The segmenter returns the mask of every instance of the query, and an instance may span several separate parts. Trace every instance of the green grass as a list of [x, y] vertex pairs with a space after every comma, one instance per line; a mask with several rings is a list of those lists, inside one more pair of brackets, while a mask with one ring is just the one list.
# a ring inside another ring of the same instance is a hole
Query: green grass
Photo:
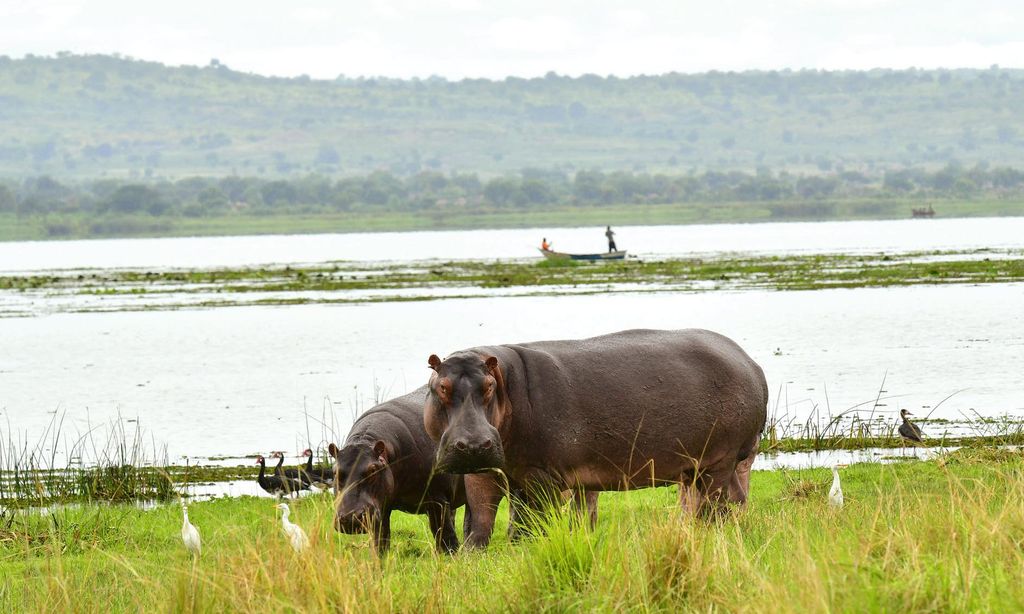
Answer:
[[[820, 202], [777, 202], [682, 203], [651, 205], [622, 204], [596, 207], [559, 206], [544, 210], [475, 211], [423, 213], [419, 212], [325, 213], [274, 215], [231, 214], [204, 218], [136, 216], [100, 217], [89, 214], [70, 214], [20, 218], [12, 214], [0, 214], [0, 241], [119, 237], [207, 236], [326, 233], [538, 227], [574, 227], [588, 225], [642, 225], [826, 220], [901, 219], [909, 217], [911, 207], [920, 206], [921, 202], [901, 199], [860, 201], [851, 199], [835, 201], [823, 215]], [[1024, 203], [1010, 200], [942, 201], [936, 206], [939, 217], [1024, 216]], [[98, 232], [92, 225], [101, 221]]]
[[753, 473], [750, 507], [717, 524], [678, 516], [673, 488], [602, 494], [598, 531], [569, 530], [564, 518], [551, 521], [546, 534], [510, 545], [504, 538], [506, 514], [502, 510], [493, 545], [487, 552], [464, 552], [452, 557], [433, 554], [424, 518], [396, 513], [392, 553], [381, 561], [373, 556], [366, 536], [340, 536], [330, 529], [331, 497], [309, 497], [293, 504], [293, 519], [311, 534], [312, 550], [296, 557], [282, 537], [270, 499], [238, 498], [192, 504], [189, 514], [205, 538], [203, 555], [193, 567], [179, 541], [180, 511], [174, 504], [147, 511], [125, 506], [66, 508], [47, 514], [20, 514], [0, 522], [0, 608], [4, 611], [210, 611], [308, 612], [323, 611], [664, 611], [709, 612], [1019, 611], [1024, 605], [1024, 463], [1020, 452], [988, 450], [953, 453], [936, 461], [857, 465], [842, 470], [846, 507], [830, 510], [825, 496], [831, 477], [826, 469]]

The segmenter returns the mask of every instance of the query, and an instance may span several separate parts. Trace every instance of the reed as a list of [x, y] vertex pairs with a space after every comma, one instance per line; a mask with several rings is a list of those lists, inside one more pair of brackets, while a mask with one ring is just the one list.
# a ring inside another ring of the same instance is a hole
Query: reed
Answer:
[[165, 446], [158, 445], [151, 437], [147, 443], [146, 434], [136, 421], [129, 422], [118, 415], [106, 424], [88, 428], [72, 437], [65, 434], [64, 414], [55, 414], [39, 438], [32, 442], [27, 435], [17, 435], [8, 430], [5, 437], [0, 437], [0, 505], [13, 508], [26, 507], [42, 507], [57, 504], [97, 502], [166, 501], [176, 496], [171, 476], [162, 468], [168, 464]]

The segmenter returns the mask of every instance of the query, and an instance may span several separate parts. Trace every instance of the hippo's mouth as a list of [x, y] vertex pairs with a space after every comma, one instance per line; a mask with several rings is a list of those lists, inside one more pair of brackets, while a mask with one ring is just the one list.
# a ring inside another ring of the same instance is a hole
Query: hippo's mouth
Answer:
[[349, 514], [342, 516], [336, 516], [334, 520], [334, 527], [336, 531], [347, 534], [364, 534], [368, 532], [370, 528], [376, 524], [378, 516], [370, 512], [359, 514]]
[[475, 453], [467, 453], [453, 450], [446, 454], [439, 453], [434, 466], [434, 473], [440, 473], [467, 474], [488, 472], [498, 469], [503, 470], [505, 464], [503, 454], [498, 450], [492, 449]]

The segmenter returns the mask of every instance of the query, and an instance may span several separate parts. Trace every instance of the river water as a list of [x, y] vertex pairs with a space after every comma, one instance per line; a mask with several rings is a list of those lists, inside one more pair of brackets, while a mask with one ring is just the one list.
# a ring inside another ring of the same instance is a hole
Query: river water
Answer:
[[[0, 273], [83, 268], [192, 268], [349, 261], [378, 261], [535, 258], [542, 238], [547, 237], [558, 251], [577, 253], [601, 252], [606, 248], [604, 228], [580, 228], [410, 232], [102, 240], [47, 242], [0, 242]], [[909, 252], [931, 250], [966, 250], [980, 248], [1024, 248], [1024, 218], [991, 218], [697, 225], [616, 227], [617, 246], [641, 257], [689, 256], [727, 252], [772, 253], [846, 253]]]
[[[900, 407], [924, 415], [950, 394], [932, 417], [1024, 415], [1024, 284], [958, 285], [790, 292], [746, 291], [625, 293], [581, 296], [514, 296], [348, 305], [253, 306], [170, 311], [48, 314], [0, 319], [0, 436], [35, 442], [57, 414], [70, 435], [115, 420], [137, 420], [154, 441], [166, 443], [172, 460], [185, 456], [233, 456], [301, 448], [343, 438], [355, 415], [375, 402], [409, 391], [427, 381], [426, 357], [477, 345], [589, 336], [629, 328], [710, 328], [734, 338], [764, 367], [772, 394], [772, 410], [787, 422], [858, 406], [891, 421]], [[367, 257], [356, 245], [373, 245], [381, 259], [401, 253], [411, 260], [428, 254], [427, 244], [437, 244], [436, 258], [478, 257], [486, 244], [488, 256], [528, 257], [536, 230], [423, 233], [305, 237], [262, 237], [0, 244], [0, 269], [20, 271], [75, 267], [212, 266]], [[707, 226], [718, 238], [703, 237], [691, 227], [679, 227], [673, 252], [667, 227], [622, 227], [619, 245], [630, 248], [625, 238], [640, 235], [652, 252], [686, 254], [695, 251], [862, 251], [1024, 246], [1024, 228], [1018, 219]], [[583, 230], [561, 231], [555, 238], [583, 241]]]

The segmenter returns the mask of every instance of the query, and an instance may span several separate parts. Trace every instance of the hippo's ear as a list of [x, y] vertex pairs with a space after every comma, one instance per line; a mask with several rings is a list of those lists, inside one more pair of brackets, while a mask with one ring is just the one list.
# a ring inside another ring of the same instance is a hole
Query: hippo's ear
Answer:
[[497, 368], [498, 364], [498, 359], [494, 356], [488, 356], [485, 360], [485, 364], [488, 369], [492, 371]]
[[333, 458], [337, 459], [338, 454], [339, 450], [333, 442], [329, 444], [328, 449], [329, 455]]
[[436, 354], [432, 354], [428, 359], [428, 363], [429, 367], [435, 371], [437, 371], [441, 363], [440, 358]]
[[373, 452], [378, 461], [386, 465], [388, 461], [388, 454], [387, 447], [384, 441], [377, 440], [374, 445]]

